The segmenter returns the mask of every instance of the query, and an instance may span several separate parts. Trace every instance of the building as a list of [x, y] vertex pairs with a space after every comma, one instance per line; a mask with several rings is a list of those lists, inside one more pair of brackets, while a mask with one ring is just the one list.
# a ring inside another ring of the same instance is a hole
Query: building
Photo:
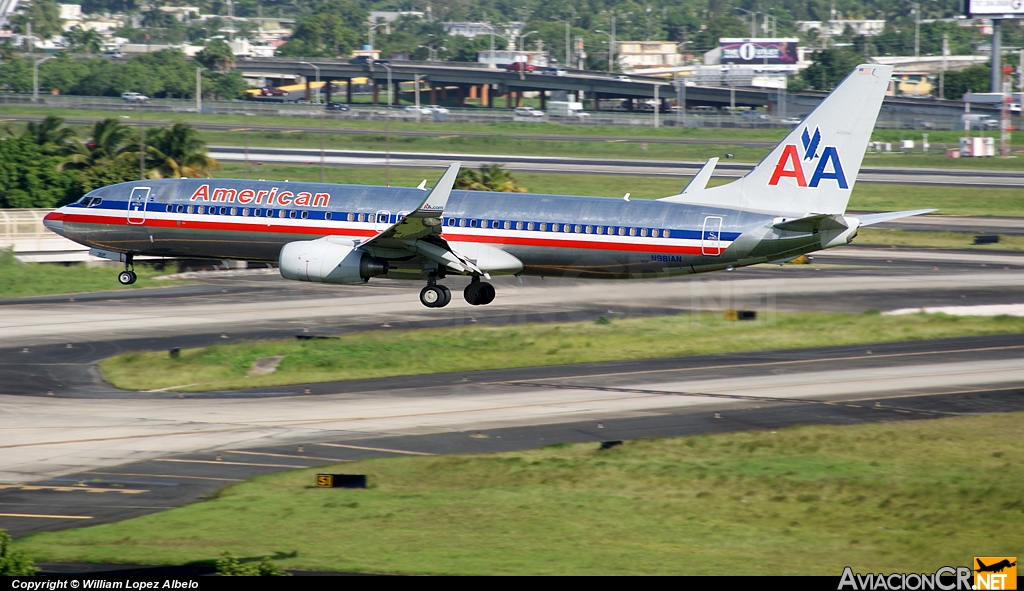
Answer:
[[547, 67], [549, 63], [548, 51], [522, 51], [510, 49], [496, 50], [492, 53], [490, 50], [478, 51], [478, 63], [490, 64], [498, 67], [502, 67], [512, 63], [523, 62], [539, 67]]
[[371, 11], [368, 19], [370, 23], [378, 23], [382, 22], [387, 23], [393, 23], [401, 17], [411, 17], [423, 19], [425, 15], [423, 12], [415, 11]]
[[623, 71], [633, 71], [643, 69], [678, 65], [681, 60], [678, 50], [679, 44], [675, 42], [659, 41], [622, 41], [617, 43], [617, 60]]
[[[524, 23], [514, 21], [503, 25], [494, 25], [484, 22], [441, 22], [442, 26], [446, 34], [454, 36], [461, 36], [472, 39], [481, 36], [491, 36], [492, 30], [496, 37], [502, 38], [510, 43], [521, 34], [524, 27]], [[496, 47], [500, 44], [496, 39]]]
[[796, 21], [796, 26], [800, 32], [805, 33], [813, 29], [817, 29], [822, 37], [833, 37], [843, 35], [847, 27], [851, 27], [855, 35], [875, 36], [882, 33], [884, 29], [886, 20], [847, 19], [835, 19], [827, 21]]

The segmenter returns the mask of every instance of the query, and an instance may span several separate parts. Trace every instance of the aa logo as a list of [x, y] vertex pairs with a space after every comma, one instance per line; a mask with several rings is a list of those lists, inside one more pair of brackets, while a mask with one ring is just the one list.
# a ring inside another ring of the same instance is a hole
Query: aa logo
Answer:
[[974, 589], [978, 591], [997, 590], [1017, 590], [1017, 557], [975, 557], [973, 566], [974, 572]]
[[[797, 144], [785, 144], [767, 185], [777, 186], [782, 178], [792, 178], [798, 187], [818, 187], [822, 180], [834, 180], [840, 189], [848, 189], [849, 185], [836, 147], [826, 146], [820, 151], [822, 136], [820, 129], [816, 127], [812, 135], [805, 126], [800, 139], [803, 149], [803, 156], [801, 160]], [[808, 171], [813, 165], [813, 171], [808, 180], [803, 161], [808, 162]]]

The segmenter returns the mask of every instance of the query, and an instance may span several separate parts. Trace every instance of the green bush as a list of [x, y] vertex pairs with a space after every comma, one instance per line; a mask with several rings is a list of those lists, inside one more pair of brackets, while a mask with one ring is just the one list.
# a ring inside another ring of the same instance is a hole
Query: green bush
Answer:
[[225, 551], [216, 562], [217, 576], [291, 576], [291, 574], [283, 570], [265, 556], [258, 564], [243, 565], [229, 552]]
[[30, 576], [36, 574], [39, 570], [31, 559], [18, 552], [14, 551], [9, 547], [12, 539], [6, 530], [0, 529], [0, 576]]

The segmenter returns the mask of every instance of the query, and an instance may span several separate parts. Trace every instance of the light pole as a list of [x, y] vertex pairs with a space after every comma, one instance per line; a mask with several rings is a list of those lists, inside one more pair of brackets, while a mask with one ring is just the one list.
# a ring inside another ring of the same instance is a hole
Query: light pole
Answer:
[[57, 56], [49, 56], [35, 61], [33, 68], [33, 103], [38, 103], [38, 67], [43, 63]]
[[757, 15], [760, 14], [759, 12], [746, 10], [746, 9], [735, 7], [735, 9], [751, 15], [751, 39], [756, 38], [756, 25]]
[[524, 40], [528, 35], [538, 33], [538, 31], [534, 30], [519, 36], [519, 43], [520, 47], [519, 48], [520, 52], [525, 52], [525, 44]]
[[593, 32], [605, 35], [609, 38], [608, 45], [608, 59], [607, 70], [610, 74], [613, 70], [613, 59], [614, 35], [600, 30], [596, 30]]
[[570, 50], [571, 52], [570, 41], [570, 20], [563, 20], [555, 18], [554, 20], [565, 24], [565, 66], [568, 68], [571, 64]]
[[386, 64], [380, 64], [387, 69], [388, 93], [388, 103], [386, 111], [386, 131], [385, 135], [386, 139], [386, 186], [390, 186], [390, 123], [391, 115], [390, 115], [393, 98], [392, 97], [392, 68]]
[[315, 69], [315, 79], [316, 83], [315, 94], [315, 99], [318, 104], [320, 101], [320, 68], [309, 62], [303, 61], [299, 63], [310, 66]]
[[489, 65], [490, 68], [496, 68], [494, 53], [495, 49], [494, 41], [495, 33], [495, 28], [488, 23], [483, 25], [488, 28], [490, 32], [490, 42]]

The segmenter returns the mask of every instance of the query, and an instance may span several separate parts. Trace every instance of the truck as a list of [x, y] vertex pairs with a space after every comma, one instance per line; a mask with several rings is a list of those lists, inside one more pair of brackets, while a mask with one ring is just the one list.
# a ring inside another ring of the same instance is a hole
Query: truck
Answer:
[[549, 101], [547, 104], [548, 109], [547, 114], [552, 117], [573, 117], [578, 118], [587, 117], [590, 115], [583, 111], [583, 106], [581, 102], [561, 101]]

